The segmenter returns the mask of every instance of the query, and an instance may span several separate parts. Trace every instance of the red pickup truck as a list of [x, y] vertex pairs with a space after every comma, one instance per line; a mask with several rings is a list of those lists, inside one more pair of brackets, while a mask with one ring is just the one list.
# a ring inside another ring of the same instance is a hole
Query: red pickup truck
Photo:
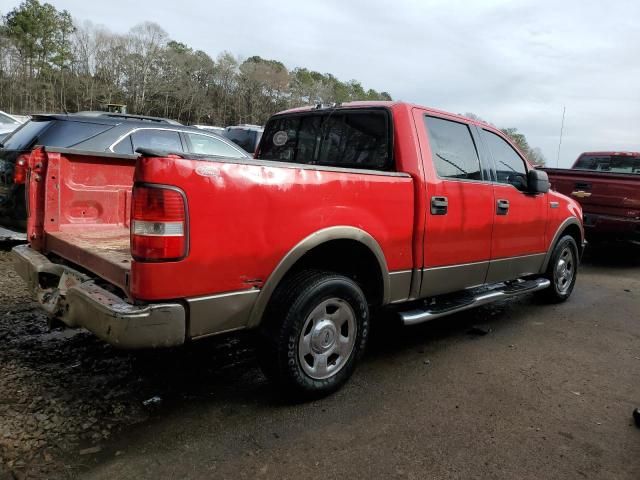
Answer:
[[53, 319], [72, 327], [85, 327], [109, 343], [124, 348], [168, 347], [225, 332], [254, 328], [262, 365], [267, 376], [296, 393], [311, 396], [332, 392], [349, 378], [367, 343], [371, 311], [385, 306], [397, 311], [404, 324], [415, 324], [506, 297], [537, 291], [553, 302], [567, 300], [573, 289], [583, 242], [581, 207], [573, 200], [550, 190], [546, 173], [533, 169], [503, 134], [491, 126], [448, 113], [399, 102], [357, 103], [291, 110], [274, 115], [268, 122], [254, 160], [142, 150], [139, 156], [87, 153], [64, 149], [34, 149], [28, 161], [28, 246], [15, 247], [16, 268]]
[[584, 212], [584, 226], [589, 241], [607, 240], [640, 241], [640, 152], [585, 152], [580, 155], [571, 169], [543, 169], [548, 173], [552, 188], [566, 195], [575, 197], [580, 203]]

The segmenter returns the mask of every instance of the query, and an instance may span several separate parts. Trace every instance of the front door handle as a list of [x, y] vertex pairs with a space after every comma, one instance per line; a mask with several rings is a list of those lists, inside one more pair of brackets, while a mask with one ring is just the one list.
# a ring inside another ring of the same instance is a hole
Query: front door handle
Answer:
[[504, 199], [498, 199], [497, 201], [496, 214], [499, 215], [507, 215], [509, 208], [509, 201]]
[[431, 215], [446, 215], [448, 210], [448, 198], [441, 196], [432, 196], [431, 199]]

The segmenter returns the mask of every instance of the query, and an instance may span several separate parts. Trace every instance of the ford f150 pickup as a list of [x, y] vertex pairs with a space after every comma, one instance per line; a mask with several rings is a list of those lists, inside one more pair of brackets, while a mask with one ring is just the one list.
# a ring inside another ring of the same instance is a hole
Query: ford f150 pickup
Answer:
[[571, 169], [543, 169], [548, 173], [552, 188], [566, 195], [575, 197], [584, 209], [584, 227], [589, 241], [606, 240], [623, 240], [640, 241], [640, 152], [587, 152], [580, 155]]
[[381, 307], [395, 310], [407, 326], [508, 297], [537, 291], [550, 301], [566, 301], [574, 287], [583, 241], [582, 213], [578, 202], [550, 190], [546, 173], [532, 168], [503, 134], [491, 126], [448, 113], [399, 102], [360, 102], [295, 109], [276, 114], [269, 120], [254, 159], [202, 156], [189, 153], [141, 150], [139, 157], [37, 147], [28, 158], [28, 246], [14, 247], [17, 270], [54, 321], [88, 329], [106, 341], [122, 348], [168, 347], [226, 332], [253, 328], [263, 369], [268, 377], [295, 393], [308, 396], [322, 395], [337, 389], [352, 373], [365, 348], [370, 328], [370, 312]]

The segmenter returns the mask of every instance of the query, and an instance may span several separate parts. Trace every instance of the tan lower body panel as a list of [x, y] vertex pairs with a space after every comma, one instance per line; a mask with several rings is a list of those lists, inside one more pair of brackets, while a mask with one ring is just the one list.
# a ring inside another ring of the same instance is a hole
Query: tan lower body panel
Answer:
[[260, 291], [256, 289], [252, 289], [203, 297], [187, 299], [189, 307], [189, 337], [194, 338], [203, 337], [240, 329], [246, 328], [253, 307]]

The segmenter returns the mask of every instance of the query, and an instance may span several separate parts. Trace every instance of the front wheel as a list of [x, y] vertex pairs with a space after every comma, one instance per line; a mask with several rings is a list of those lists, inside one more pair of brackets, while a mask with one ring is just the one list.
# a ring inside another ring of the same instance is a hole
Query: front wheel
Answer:
[[559, 303], [567, 300], [571, 294], [576, 282], [578, 267], [578, 247], [573, 237], [568, 234], [559, 240], [554, 248], [545, 276], [551, 283], [550, 287], [540, 292], [544, 300], [553, 303]]
[[345, 383], [354, 371], [357, 361], [363, 354], [367, 342], [369, 327], [369, 313], [366, 299], [361, 289], [351, 278], [336, 274], [312, 271], [307, 271], [292, 277], [277, 289], [261, 329], [259, 352], [262, 369], [271, 380], [295, 395], [308, 398], [323, 396], [336, 390]]

